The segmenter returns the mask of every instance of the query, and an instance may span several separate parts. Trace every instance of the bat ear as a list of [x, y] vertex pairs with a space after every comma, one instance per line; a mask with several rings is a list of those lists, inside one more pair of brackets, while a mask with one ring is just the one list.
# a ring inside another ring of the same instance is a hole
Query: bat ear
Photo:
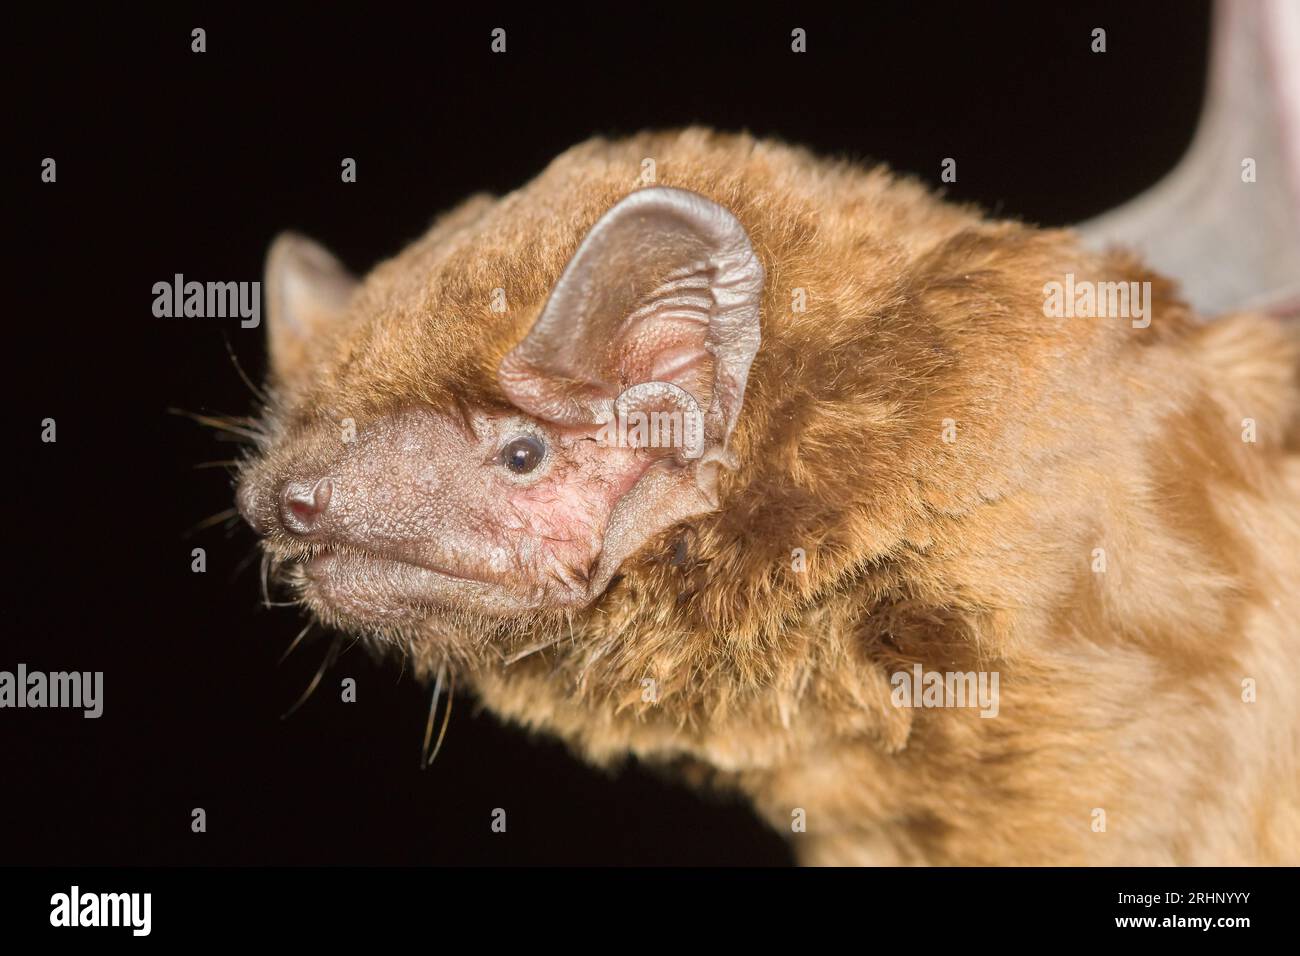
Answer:
[[524, 412], [565, 427], [607, 422], [631, 410], [650, 411], [649, 406], [693, 404], [702, 416], [705, 461], [725, 461], [726, 446], [741, 407], [749, 368], [760, 343], [759, 309], [764, 273], [743, 226], [727, 209], [697, 193], [656, 186], [633, 192], [609, 209], [587, 233], [525, 339], [501, 361], [497, 378], [511, 401]]
[[265, 272], [268, 336], [271, 370], [282, 382], [294, 378], [304, 363], [307, 342], [327, 327], [341, 320], [357, 283], [342, 264], [322, 246], [298, 234], [287, 232], [276, 237], [268, 253]]

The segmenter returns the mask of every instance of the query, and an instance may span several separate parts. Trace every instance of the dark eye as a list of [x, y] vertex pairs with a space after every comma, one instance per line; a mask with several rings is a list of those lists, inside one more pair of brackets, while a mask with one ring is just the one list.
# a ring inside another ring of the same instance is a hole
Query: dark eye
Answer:
[[511, 472], [518, 474], [526, 474], [535, 470], [545, 457], [545, 446], [540, 440], [532, 436], [525, 435], [513, 439], [502, 449], [500, 460]]

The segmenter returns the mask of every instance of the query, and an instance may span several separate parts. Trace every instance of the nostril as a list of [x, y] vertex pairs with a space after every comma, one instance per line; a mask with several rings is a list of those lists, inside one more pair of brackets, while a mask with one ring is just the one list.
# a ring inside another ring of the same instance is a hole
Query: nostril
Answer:
[[291, 481], [285, 484], [281, 494], [280, 510], [282, 523], [288, 531], [298, 534], [307, 534], [316, 530], [321, 518], [328, 506], [332, 491], [332, 484], [329, 478], [323, 478], [315, 482]]

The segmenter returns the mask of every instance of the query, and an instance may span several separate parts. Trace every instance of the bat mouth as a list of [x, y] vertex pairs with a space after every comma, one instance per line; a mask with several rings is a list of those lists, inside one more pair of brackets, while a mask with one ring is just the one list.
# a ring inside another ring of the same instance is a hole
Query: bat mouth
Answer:
[[482, 612], [510, 613], [531, 608], [534, 604], [499, 581], [430, 563], [415, 562], [405, 557], [341, 548], [326, 548], [303, 563], [301, 568], [305, 600], [328, 617], [340, 617], [370, 625], [408, 624], [441, 610], [474, 610]]

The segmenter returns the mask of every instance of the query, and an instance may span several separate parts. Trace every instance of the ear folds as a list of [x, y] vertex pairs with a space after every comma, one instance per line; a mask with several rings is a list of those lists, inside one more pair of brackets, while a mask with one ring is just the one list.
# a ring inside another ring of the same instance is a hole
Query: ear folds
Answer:
[[634, 192], [613, 206], [587, 233], [526, 338], [502, 360], [497, 376], [508, 397], [520, 410], [567, 428], [603, 425], [633, 413], [683, 412], [688, 442], [700, 447], [680, 449], [675, 460], [611, 459], [606, 477], [632, 482], [608, 513], [602, 546], [588, 583], [593, 597], [603, 590], [624, 561], [658, 533], [683, 520], [716, 509], [718, 467], [732, 465], [727, 446], [741, 408], [749, 369], [760, 343], [759, 312], [764, 273], [742, 225], [728, 210], [701, 195], [677, 189], [657, 187]]
[[291, 380], [298, 374], [304, 362], [306, 343], [327, 327], [341, 320], [357, 283], [342, 264], [321, 245], [295, 233], [281, 233], [273, 243], [268, 253], [265, 272], [268, 316], [268, 339], [271, 368], [275, 377], [283, 381]]
[[[743, 227], [728, 210], [703, 196], [680, 189], [657, 187], [633, 192], [610, 209], [588, 232], [525, 340], [502, 360], [498, 378], [509, 399], [525, 412], [560, 425], [577, 426], [607, 421], [635, 406], [646, 412], [666, 401], [675, 409], [685, 391], [702, 410], [706, 460], [721, 460], [742, 403], [749, 368], [760, 343], [759, 304], [765, 275]], [[666, 383], [677, 388], [646, 388], [651, 383]]]

